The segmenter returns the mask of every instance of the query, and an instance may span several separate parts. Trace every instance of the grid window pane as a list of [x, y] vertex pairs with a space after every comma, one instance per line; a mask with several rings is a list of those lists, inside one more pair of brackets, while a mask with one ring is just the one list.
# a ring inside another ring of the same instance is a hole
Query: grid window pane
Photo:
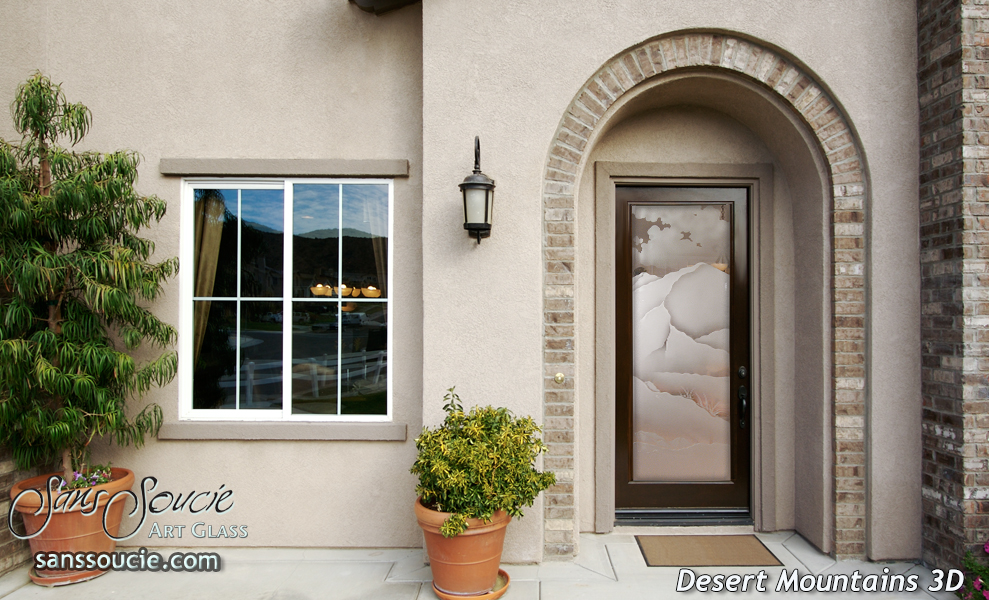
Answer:
[[241, 216], [242, 214], [240, 269], [242, 297], [282, 297], [284, 226], [284, 206], [282, 190], [252, 190], [246, 189], [241, 191]]
[[387, 297], [388, 247], [388, 185], [343, 185], [342, 203], [343, 211], [343, 238], [342, 267], [343, 283], [352, 288], [352, 297], [363, 297], [372, 298]]
[[300, 324], [292, 326], [292, 414], [309, 414], [332, 415], [338, 414], [338, 302], [293, 302], [293, 313], [299, 315]]
[[204, 189], [195, 191], [194, 200], [195, 235], [194, 260], [195, 284], [194, 294], [197, 297], [234, 297], [237, 293], [237, 232], [238, 197], [237, 190]]
[[387, 312], [385, 302], [352, 302], [342, 305], [341, 326], [341, 357], [340, 366], [341, 388], [341, 414], [385, 415], [387, 410]]
[[300, 184], [293, 187], [293, 296], [297, 298], [336, 297], [338, 288], [339, 244], [340, 215], [339, 206], [339, 184]]
[[281, 314], [282, 302], [240, 301], [239, 370], [239, 408], [244, 409], [282, 409], [282, 375], [283, 371], [282, 350], [282, 330], [287, 324], [284, 318], [279, 322], [272, 322], [271, 317]]
[[237, 343], [236, 320], [236, 302], [230, 301], [194, 301], [194, 375], [193, 408], [202, 409], [236, 408], [236, 347]]
[[[227, 409], [233, 414], [254, 415], [265, 419], [354, 416], [388, 416], [387, 344], [390, 184], [375, 183], [285, 181], [284, 188], [272, 189], [272, 182], [240, 186], [210, 185], [193, 189], [195, 232], [193, 296], [193, 410]], [[293, 236], [287, 249], [285, 235]]]

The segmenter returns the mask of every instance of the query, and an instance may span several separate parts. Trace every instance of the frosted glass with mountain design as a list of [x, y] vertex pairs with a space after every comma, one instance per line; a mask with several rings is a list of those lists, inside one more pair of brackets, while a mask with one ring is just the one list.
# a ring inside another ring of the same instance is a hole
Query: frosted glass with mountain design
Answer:
[[634, 239], [633, 262], [636, 274], [632, 278], [633, 364], [633, 480], [649, 482], [696, 481], [723, 481], [731, 478], [729, 408], [730, 385], [729, 324], [729, 283], [727, 250], [731, 239], [728, 219], [718, 205], [656, 205], [631, 207], [634, 218], [646, 235]]

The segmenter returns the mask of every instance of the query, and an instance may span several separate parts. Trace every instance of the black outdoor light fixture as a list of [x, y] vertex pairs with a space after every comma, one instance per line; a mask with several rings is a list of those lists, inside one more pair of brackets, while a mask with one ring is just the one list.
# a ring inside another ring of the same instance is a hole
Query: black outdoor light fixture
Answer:
[[482, 239], [490, 236], [492, 221], [493, 199], [495, 184], [493, 180], [480, 171], [480, 141], [477, 135], [475, 141], [475, 161], [473, 173], [467, 177], [459, 186], [463, 195], [465, 221], [464, 229], [468, 230], [470, 236], [475, 237], [479, 245]]

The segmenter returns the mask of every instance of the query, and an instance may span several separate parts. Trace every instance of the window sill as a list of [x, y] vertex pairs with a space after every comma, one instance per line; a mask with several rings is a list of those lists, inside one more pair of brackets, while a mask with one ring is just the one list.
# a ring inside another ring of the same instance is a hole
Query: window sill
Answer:
[[304, 440], [319, 441], [395, 441], [404, 442], [407, 438], [407, 425], [403, 423], [361, 423], [357, 422], [341, 423], [288, 422], [185, 421], [164, 423], [158, 435], [159, 440]]

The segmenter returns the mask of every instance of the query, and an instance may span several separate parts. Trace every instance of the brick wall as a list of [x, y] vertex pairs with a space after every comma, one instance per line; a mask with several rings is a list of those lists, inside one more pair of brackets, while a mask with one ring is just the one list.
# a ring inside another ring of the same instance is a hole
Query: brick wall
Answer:
[[[13, 536], [7, 526], [7, 518], [10, 505], [10, 489], [15, 482], [34, 474], [16, 470], [8, 450], [0, 448], [0, 520], [0, 572], [0, 576], [27, 561], [29, 557], [28, 543]], [[15, 519], [15, 527], [21, 526], [19, 519]]]
[[988, 513], [988, 367], [987, 184], [988, 130], [987, 93], [987, 0], [919, 0], [918, 43], [919, 47], [921, 272], [922, 280], [923, 503], [923, 558], [929, 564], [944, 567], [959, 566], [966, 550], [978, 550], [987, 539]]

